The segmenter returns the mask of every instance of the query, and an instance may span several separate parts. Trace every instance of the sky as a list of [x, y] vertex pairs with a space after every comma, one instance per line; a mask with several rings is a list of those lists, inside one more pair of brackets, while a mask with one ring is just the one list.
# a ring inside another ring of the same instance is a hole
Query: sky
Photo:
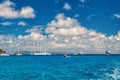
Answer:
[[36, 51], [41, 49], [41, 51], [43, 51], [45, 47], [46, 44], [47, 46], [47, 51], [50, 52], [71, 53], [103, 53], [107, 49], [111, 51], [113, 53], [120, 53], [120, 48], [119, 50], [120, 44], [120, 0], [51, 0], [41, 0], [43, 1], [38, 0], [34, 1], [35, 0], [24, 0], [26, 1], [18, 0], [0, 0], [0, 39], [1, 39], [0, 43], [0, 47], [7, 51], [23, 50], [27, 51], [28, 50]]

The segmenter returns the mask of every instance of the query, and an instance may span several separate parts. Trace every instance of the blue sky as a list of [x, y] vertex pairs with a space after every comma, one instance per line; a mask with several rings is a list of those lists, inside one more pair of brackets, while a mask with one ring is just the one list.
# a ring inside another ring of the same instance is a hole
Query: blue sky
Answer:
[[[75, 18], [79, 21], [81, 25], [86, 27], [86, 28], [95, 30], [99, 32], [105, 33], [107, 35], [116, 35], [117, 33], [120, 29], [120, 19], [115, 17], [114, 14], [120, 14], [120, 0], [52, 0], [54, 1], [46, 0], [41, 1], [37, 0], [36, 1], [32, 0], [29, 0], [23, 1], [19, 0], [9, 0], [14, 3], [15, 3], [14, 9], [18, 10], [22, 9], [20, 8], [26, 6], [31, 6], [34, 10], [34, 14], [37, 16], [33, 18], [28, 19], [30, 18], [24, 19], [26, 18], [20, 19], [22, 18], [10, 19], [2, 17], [0, 17], [0, 22], [12, 22], [13, 24], [9, 26], [5, 27], [7, 26], [0, 25], [0, 34], [13, 34], [17, 35], [22, 34], [26, 34], [24, 33], [26, 29], [30, 28], [35, 25], [45, 25], [53, 19], [59, 13], [63, 13], [67, 16], [72, 17], [70, 18]], [[28, 24], [24, 27], [21, 27], [17, 25], [16, 25], [19, 21], [23, 21], [27, 23]], [[67, 10], [62, 7], [67, 3], [71, 8], [72, 9]], [[1, 3], [5, 0], [1, 0], [0, 3]], [[77, 15], [77, 17], [74, 16]]]
[[48, 47], [47, 51], [52, 52], [66, 52], [71, 53], [75, 52], [80, 53], [104, 53], [106, 49], [112, 51], [112, 53], [120, 53], [120, 48], [119, 50], [120, 44], [120, 0], [51, 0], [24, 0], [26, 1], [18, 0], [0, 0], [0, 38], [1, 42], [0, 43], [0, 47], [6, 50], [10, 51], [10, 47], [12, 49], [16, 49], [16, 51], [19, 47], [21, 50], [33, 50], [35, 51], [41, 49], [38, 47], [42, 46], [42, 50], [44, 50], [44, 44], [45, 40]]

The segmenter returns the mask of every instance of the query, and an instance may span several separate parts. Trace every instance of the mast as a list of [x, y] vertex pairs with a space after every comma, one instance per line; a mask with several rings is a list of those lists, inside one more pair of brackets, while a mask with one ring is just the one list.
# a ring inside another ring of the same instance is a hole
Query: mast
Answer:
[[39, 51], [42, 52], [41, 50], [42, 48], [41, 49], [41, 44], [39, 40], [39, 44], [40, 48], [39, 46]]
[[45, 43], [44, 42], [45, 50], [45, 54], [47, 50], [46, 47], [47, 47], [46, 44], [46, 35], [45, 37], [45, 41], [44, 39]]

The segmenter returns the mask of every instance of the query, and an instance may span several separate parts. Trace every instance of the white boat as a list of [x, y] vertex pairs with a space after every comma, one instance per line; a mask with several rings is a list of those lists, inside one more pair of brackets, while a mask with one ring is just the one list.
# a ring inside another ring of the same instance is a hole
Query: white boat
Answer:
[[21, 51], [17, 51], [15, 54], [15, 55], [20, 56], [25, 52]]
[[33, 53], [33, 55], [51, 55], [51, 53], [41, 52], [37, 52]]
[[41, 47], [41, 45], [39, 51], [37, 52], [33, 52], [33, 55], [50, 55], [52, 54], [47, 52], [46, 40], [45, 39], [44, 46], [44, 50], [42, 52]]
[[21, 56], [23, 54], [18, 54], [20, 53], [16, 54], [17, 56]]
[[0, 56], [9, 56], [10, 54], [6, 52], [2, 49], [0, 47]]
[[0, 54], [0, 56], [9, 56], [11, 55], [7, 53], [4, 53]]

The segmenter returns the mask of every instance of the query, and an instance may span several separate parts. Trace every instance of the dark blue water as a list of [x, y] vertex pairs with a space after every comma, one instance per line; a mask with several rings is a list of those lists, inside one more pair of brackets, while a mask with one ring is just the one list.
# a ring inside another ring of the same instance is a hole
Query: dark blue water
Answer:
[[83, 79], [87, 80], [94, 79], [92, 80], [97, 79], [108, 80], [120, 80], [120, 56], [76, 56], [65, 58], [62, 56], [10, 56], [8, 57], [0, 57], [0, 80], [83, 80]]

